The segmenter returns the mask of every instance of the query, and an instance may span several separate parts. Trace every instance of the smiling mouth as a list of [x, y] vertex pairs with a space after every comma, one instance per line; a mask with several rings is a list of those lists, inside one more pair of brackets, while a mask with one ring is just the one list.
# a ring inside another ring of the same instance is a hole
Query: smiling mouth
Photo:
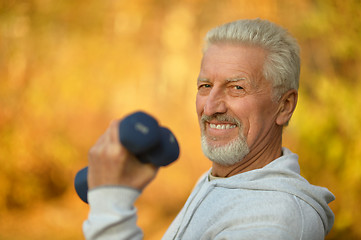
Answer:
[[209, 123], [210, 128], [213, 129], [231, 129], [236, 128], [236, 125], [232, 124], [217, 124]]
[[202, 131], [205, 133], [208, 131], [211, 131], [207, 133], [209, 134], [214, 135], [220, 135], [229, 134], [235, 130], [235, 129], [240, 127], [241, 125], [240, 121], [233, 117], [225, 114], [215, 114], [210, 116], [206, 115], [202, 115], [201, 120]]

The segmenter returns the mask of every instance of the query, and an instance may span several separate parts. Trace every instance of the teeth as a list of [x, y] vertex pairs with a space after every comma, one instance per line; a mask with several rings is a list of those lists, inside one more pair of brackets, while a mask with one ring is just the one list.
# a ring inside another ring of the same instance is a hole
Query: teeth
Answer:
[[210, 124], [210, 128], [217, 129], [231, 129], [236, 127], [236, 125], [226, 124]]

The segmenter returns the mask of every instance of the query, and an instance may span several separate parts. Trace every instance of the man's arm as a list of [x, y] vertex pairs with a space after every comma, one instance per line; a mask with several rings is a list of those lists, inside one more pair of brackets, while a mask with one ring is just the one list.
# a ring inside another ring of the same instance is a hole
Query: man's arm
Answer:
[[88, 195], [90, 210], [88, 218], [83, 225], [83, 231], [86, 239], [89, 240], [100, 239], [104, 240], [119, 239], [143, 239], [143, 234], [140, 228], [136, 224], [137, 217], [136, 214], [136, 210], [134, 207], [134, 202], [141, 192], [131, 188], [116, 186], [110, 186], [108, 187], [101, 187], [91, 190]]
[[88, 156], [89, 163], [88, 174], [88, 188], [89, 186], [88, 199], [90, 210], [89, 217], [84, 223], [83, 228], [84, 234], [87, 240], [99, 239], [103, 240], [114, 239], [142, 239], [142, 231], [136, 225], [136, 211], [134, 207], [134, 202], [142, 190], [153, 180], [156, 175], [158, 168], [153, 165], [141, 163], [128, 151], [120, 144], [118, 136], [118, 122], [114, 121], [91, 149]]

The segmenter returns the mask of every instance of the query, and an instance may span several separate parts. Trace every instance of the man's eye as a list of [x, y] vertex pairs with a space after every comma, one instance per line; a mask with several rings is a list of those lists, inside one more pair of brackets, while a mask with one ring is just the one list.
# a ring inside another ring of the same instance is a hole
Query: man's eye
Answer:
[[199, 89], [204, 88], [209, 88], [212, 86], [209, 84], [203, 84], [198, 87]]
[[238, 85], [236, 85], [232, 87], [236, 90], [242, 90], [244, 88]]

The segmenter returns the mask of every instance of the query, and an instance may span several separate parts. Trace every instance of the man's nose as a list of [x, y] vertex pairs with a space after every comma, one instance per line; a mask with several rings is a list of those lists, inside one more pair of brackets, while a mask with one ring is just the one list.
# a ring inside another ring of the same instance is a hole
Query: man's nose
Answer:
[[204, 107], [204, 114], [210, 116], [214, 114], [224, 113], [227, 111], [227, 107], [226, 106], [224, 92], [220, 89], [213, 88], [208, 95], [206, 103]]

